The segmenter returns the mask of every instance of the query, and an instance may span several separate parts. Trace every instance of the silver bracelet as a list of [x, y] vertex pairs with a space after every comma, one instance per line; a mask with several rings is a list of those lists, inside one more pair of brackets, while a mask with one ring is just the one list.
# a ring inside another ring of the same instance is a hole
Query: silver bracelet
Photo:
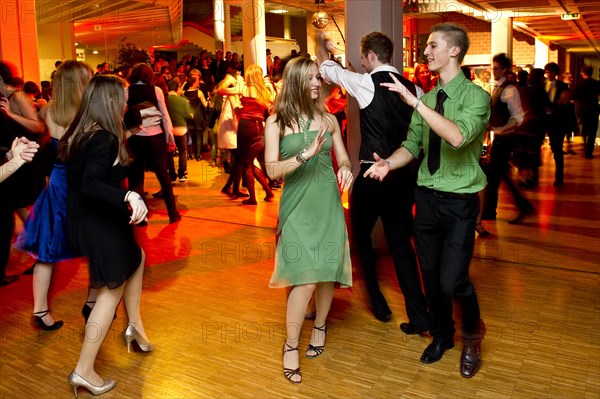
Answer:
[[310, 159], [306, 159], [303, 155], [303, 152], [306, 150], [302, 150], [296, 155], [296, 159], [300, 164], [304, 164], [308, 162], [309, 160]]

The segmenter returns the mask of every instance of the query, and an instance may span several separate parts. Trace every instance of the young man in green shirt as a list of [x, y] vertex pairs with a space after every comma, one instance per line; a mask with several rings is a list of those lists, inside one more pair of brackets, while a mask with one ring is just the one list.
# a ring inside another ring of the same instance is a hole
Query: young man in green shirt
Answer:
[[436, 87], [419, 99], [397, 80], [382, 85], [399, 94], [403, 101], [414, 108], [407, 140], [388, 159], [382, 159], [375, 153], [373, 158], [377, 161], [363, 176], [383, 180], [390, 170], [404, 167], [423, 150], [424, 158], [419, 170], [416, 193], [416, 215], [414, 227], [414, 236], [432, 323], [430, 330], [433, 340], [420, 357], [422, 363], [434, 363], [441, 359], [444, 352], [454, 346], [454, 322], [452, 318], [452, 297], [456, 298], [462, 307], [462, 325], [463, 351], [461, 357], [460, 372], [463, 377], [471, 378], [481, 366], [480, 344], [484, 333], [477, 297], [473, 286], [469, 280], [469, 267], [474, 245], [476, 219], [479, 209], [478, 193], [486, 186], [486, 177], [479, 165], [485, 128], [490, 116], [489, 94], [466, 78], [459, 67], [470, 45], [465, 29], [455, 24], [443, 23], [433, 26], [424, 54], [427, 58], [429, 69], [438, 73], [440, 78]]

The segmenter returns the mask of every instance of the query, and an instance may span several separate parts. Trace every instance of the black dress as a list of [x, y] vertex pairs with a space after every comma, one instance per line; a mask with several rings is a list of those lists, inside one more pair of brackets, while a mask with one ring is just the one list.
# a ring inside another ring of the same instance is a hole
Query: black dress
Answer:
[[130, 212], [124, 200], [127, 190], [121, 188], [121, 183], [127, 175], [127, 166], [113, 165], [118, 153], [118, 142], [109, 132], [101, 130], [92, 135], [77, 154], [67, 162], [68, 182], [67, 213], [67, 224], [69, 236], [73, 249], [82, 255], [88, 257], [90, 286], [96, 288], [107, 286], [111, 289], [119, 287], [133, 274], [140, 265], [142, 253], [134, 238], [133, 227], [129, 224]]

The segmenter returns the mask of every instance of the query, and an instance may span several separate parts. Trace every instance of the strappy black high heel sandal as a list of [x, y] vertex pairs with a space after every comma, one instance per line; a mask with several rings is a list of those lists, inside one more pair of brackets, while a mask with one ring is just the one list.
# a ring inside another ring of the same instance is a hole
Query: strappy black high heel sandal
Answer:
[[[295, 369], [291, 369], [283, 367], [283, 373], [286, 379], [288, 379], [291, 383], [298, 384], [302, 381], [301, 379], [297, 381], [293, 380], [292, 378], [297, 375], [301, 378], [302, 378], [301, 372], [299, 367]], [[286, 352], [298, 351], [298, 347], [292, 348], [285, 340], [283, 348], [282, 355], [284, 357]], [[288, 348], [290, 349], [286, 349], [286, 347]]]
[[[314, 346], [311, 344], [309, 344], [306, 352], [306, 356], [309, 358], [314, 358], [322, 354], [324, 350], [324, 345], [318, 346]], [[327, 332], [327, 327], [325, 323], [323, 326], [319, 327], [313, 324], [313, 329], [323, 332], [326, 336]], [[309, 350], [310, 351], [314, 352], [314, 354], [309, 354]]]
[[86, 301], [82, 308], [82, 314], [85, 320], [86, 325], [87, 323], [87, 322], [92, 311], [93, 307], [88, 304], [94, 304], [97, 302], [95, 301]]
[[52, 325], [48, 325], [43, 322], [42, 318], [50, 313], [48, 309], [43, 311], [38, 312], [34, 312], [31, 318], [31, 321], [33, 328], [49, 331], [56, 330], [62, 327], [64, 323], [62, 320], [55, 321]]
[[[97, 302], [95, 301], [86, 301], [82, 308], [82, 314], [85, 320], [85, 323], [86, 325], [92, 311], [93, 307], [88, 304], [94, 304]], [[115, 314], [113, 318], [113, 320], [115, 320], [117, 316], [116, 311]]]

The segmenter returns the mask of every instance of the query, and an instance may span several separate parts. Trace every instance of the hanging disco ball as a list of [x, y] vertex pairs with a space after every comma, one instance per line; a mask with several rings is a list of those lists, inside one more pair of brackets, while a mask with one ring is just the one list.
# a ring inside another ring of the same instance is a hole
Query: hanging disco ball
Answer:
[[312, 20], [312, 24], [315, 28], [320, 29], [322, 29], [326, 27], [329, 21], [328, 15], [326, 12], [322, 11], [318, 11], [313, 14]]

